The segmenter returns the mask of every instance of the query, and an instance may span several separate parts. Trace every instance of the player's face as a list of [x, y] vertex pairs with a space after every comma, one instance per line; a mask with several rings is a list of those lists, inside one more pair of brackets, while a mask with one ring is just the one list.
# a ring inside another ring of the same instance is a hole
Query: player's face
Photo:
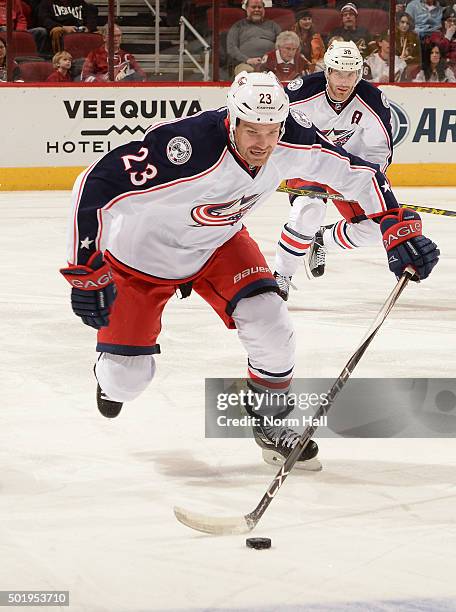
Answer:
[[341, 71], [332, 69], [327, 76], [327, 80], [330, 97], [334, 100], [341, 102], [345, 101], [352, 93], [356, 83], [357, 77], [357, 71]]
[[235, 131], [235, 139], [237, 151], [248, 164], [252, 166], [263, 166], [269, 158], [277, 144], [280, 134], [281, 123], [269, 124], [255, 124], [241, 120]]

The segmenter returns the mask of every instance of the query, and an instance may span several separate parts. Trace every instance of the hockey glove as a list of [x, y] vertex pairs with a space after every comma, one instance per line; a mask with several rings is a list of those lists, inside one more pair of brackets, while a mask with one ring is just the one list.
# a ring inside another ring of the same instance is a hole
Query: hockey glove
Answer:
[[63, 275], [72, 286], [71, 299], [72, 308], [75, 314], [80, 317], [85, 324], [98, 329], [109, 325], [109, 316], [110, 308], [116, 297], [116, 287], [113, 281], [111, 270], [108, 263], [104, 261], [101, 251], [97, 251], [91, 256], [86, 265], [71, 265], [60, 270]]
[[435, 243], [422, 235], [422, 222], [418, 213], [405, 207], [381, 218], [380, 226], [383, 236], [383, 242], [387, 252], [389, 268], [399, 279], [407, 266], [412, 266], [417, 274], [411, 279], [417, 281], [427, 278], [438, 261], [440, 252]]

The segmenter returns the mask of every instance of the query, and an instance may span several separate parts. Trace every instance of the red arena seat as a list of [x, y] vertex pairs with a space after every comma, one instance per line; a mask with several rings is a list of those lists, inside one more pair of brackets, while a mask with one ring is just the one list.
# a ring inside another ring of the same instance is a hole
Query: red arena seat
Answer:
[[324, 35], [328, 35], [332, 31], [340, 26], [341, 26], [341, 15], [339, 11], [335, 9], [316, 8], [309, 9], [312, 16], [315, 31]]
[[88, 55], [89, 52], [103, 44], [103, 39], [100, 34], [92, 33], [72, 33], [64, 35], [63, 40], [64, 49], [72, 55], [73, 59], [84, 58]]
[[[223, 7], [219, 8], [220, 22], [220, 32], [223, 33], [228, 31], [234, 23], [244, 18], [245, 18], [245, 11], [239, 8]], [[213, 28], [213, 10], [212, 8], [207, 11], [207, 19], [208, 27], [211, 31]]]
[[48, 76], [53, 72], [53, 66], [51, 62], [23, 62], [20, 64], [21, 78], [26, 82], [42, 82], [46, 81]]
[[[28, 32], [20, 31], [14, 31], [12, 34], [12, 53], [15, 58], [22, 56], [33, 57], [37, 57], [38, 55], [35, 42], [32, 34]], [[6, 32], [0, 32], [0, 37], [6, 42]]]
[[386, 11], [379, 9], [360, 8], [358, 16], [358, 24], [360, 27], [364, 27], [373, 35], [377, 35], [388, 30], [389, 26], [389, 15]]
[[296, 17], [294, 12], [289, 9], [271, 7], [273, 8], [266, 8], [265, 13], [265, 19], [273, 20], [281, 27], [282, 31], [288, 30], [292, 29], [296, 21]]

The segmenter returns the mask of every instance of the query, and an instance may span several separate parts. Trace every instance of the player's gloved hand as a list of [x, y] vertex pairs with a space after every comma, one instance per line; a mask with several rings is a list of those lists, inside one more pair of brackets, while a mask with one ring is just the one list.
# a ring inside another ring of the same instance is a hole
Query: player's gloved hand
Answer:
[[383, 242], [387, 252], [389, 269], [399, 278], [409, 264], [417, 274], [411, 279], [417, 281], [427, 278], [438, 261], [440, 252], [435, 243], [422, 235], [422, 222], [418, 213], [410, 209], [403, 208], [381, 218], [380, 226], [383, 236]]
[[85, 324], [98, 329], [109, 325], [109, 316], [110, 308], [116, 297], [116, 289], [109, 264], [104, 261], [101, 251], [97, 251], [91, 256], [86, 265], [71, 265], [60, 270], [62, 274], [72, 286], [71, 301], [72, 308], [75, 314], [80, 317]]
[[289, 293], [291, 282], [292, 276], [286, 276], [282, 275], [277, 272], [274, 272], [274, 277], [278, 285], [279, 289], [279, 295], [284, 301], [288, 301]]

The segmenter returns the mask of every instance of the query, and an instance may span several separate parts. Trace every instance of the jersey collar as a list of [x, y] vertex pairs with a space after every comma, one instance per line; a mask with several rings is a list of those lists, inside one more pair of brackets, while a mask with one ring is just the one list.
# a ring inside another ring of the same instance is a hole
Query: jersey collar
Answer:
[[350, 103], [356, 95], [356, 86], [353, 91], [347, 99], [343, 102], [333, 101], [330, 97], [328, 93], [328, 88], [326, 85], [325, 92], [326, 99], [329, 105], [334, 111], [336, 114], [340, 114]]

